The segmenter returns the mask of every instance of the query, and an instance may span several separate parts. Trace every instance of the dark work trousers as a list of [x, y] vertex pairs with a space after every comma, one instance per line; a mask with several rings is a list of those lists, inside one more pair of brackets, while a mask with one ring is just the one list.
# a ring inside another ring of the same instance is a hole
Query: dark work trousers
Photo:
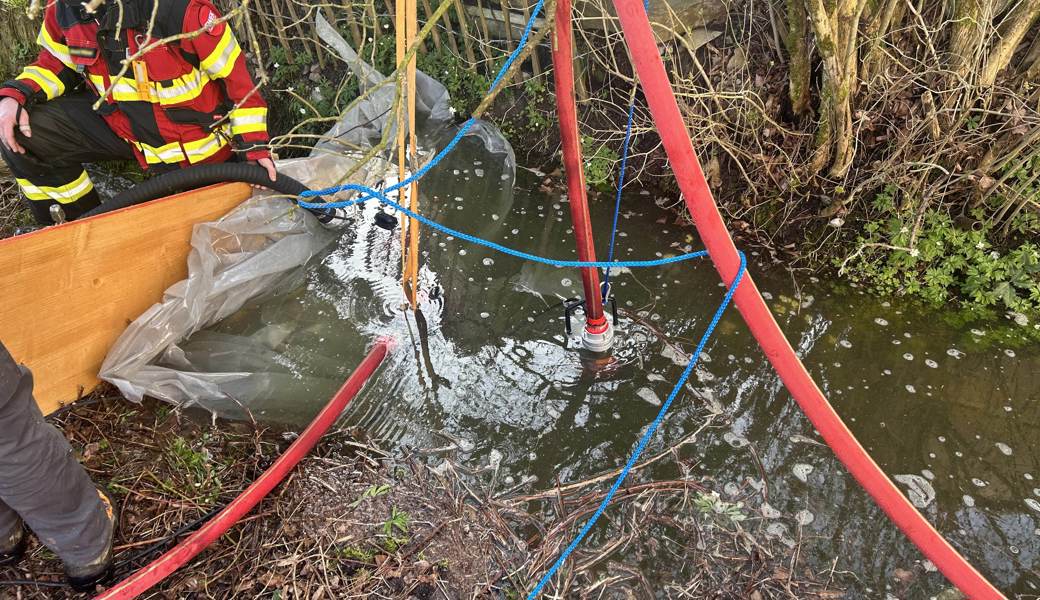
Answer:
[[99, 205], [100, 199], [82, 163], [112, 160], [125, 160], [135, 158], [130, 145], [114, 133], [101, 116], [91, 108], [95, 99], [82, 92], [34, 105], [29, 110], [29, 120], [32, 137], [24, 137], [16, 125], [15, 132], [17, 142], [26, 150], [25, 154], [14, 153], [0, 142], [0, 152], [15, 176], [36, 220], [42, 224], [53, 224], [49, 207], [58, 203], [70, 221]]
[[0, 341], [0, 539], [24, 522], [40, 540], [68, 565], [79, 566], [90, 564], [106, 551], [112, 525], [97, 489], [81, 465], [77, 462], [67, 441], [57, 429], [45, 422], [33, 396], [33, 377], [27, 368], [18, 365]]

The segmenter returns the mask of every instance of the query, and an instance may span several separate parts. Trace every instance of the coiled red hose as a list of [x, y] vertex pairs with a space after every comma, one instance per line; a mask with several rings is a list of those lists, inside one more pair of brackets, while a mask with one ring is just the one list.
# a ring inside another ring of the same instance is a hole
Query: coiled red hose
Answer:
[[[820, 390], [790, 345], [758, 291], [751, 276], [747, 274], [733, 299], [752, 333], [791, 394], [833, 452], [888, 516], [937, 568], [966, 595], [977, 600], [1006, 600], [1004, 595], [980, 574], [913, 506], [878, 466], [854, 436]], [[739, 269], [739, 256], [705, 179], [665, 70], [642, 0], [613, 0], [629, 50], [657, 129], [691, 216], [712, 259], [724, 281], [732, 281]]]
[[94, 600], [130, 600], [142, 594], [187, 563], [220, 537], [263, 499], [313, 448], [320, 439], [335, 422], [384, 360], [394, 344], [392, 339], [385, 338], [379, 340], [341, 388], [286, 451], [255, 481], [226, 507], [203, 526], [172, 549], [139, 571], [98, 596]]

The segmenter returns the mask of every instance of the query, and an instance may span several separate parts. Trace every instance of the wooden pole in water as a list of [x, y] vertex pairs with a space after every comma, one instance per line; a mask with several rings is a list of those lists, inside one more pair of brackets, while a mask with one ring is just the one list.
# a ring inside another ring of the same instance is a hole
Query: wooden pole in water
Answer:
[[[405, 119], [404, 114], [407, 109], [407, 101], [398, 103], [398, 109], [394, 116], [396, 131], [396, 144], [399, 182], [405, 178], [406, 170], [406, 142]], [[395, 64], [399, 69], [406, 53], [406, 6], [407, 0], [396, 0], [394, 4], [395, 26]], [[401, 255], [402, 273], [407, 273], [407, 242], [406, 235], [410, 218], [402, 216]], [[399, 204], [404, 205], [405, 192], [399, 188], [396, 199]], [[397, 85], [406, 87], [402, 92], [407, 95], [407, 83], [397, 79]], [[399, 77], [400, 73], [395, 73], [395, 77]]]
[[[414, 53], [406, 67], [405, 87], [404, 118], [399, 115], [397, 136], [398, 144], [399, 181], [404, 181], [407, 172], [406, 165], [417, 168], [417, 145], [415, 133], [416, 79], [416, 58]], [[413, 219], [405, 218], [402, 227], [402, 285], [410, 306], [413, 310], [417, 307], [418, 249], [419, 223]], [[397, 61], [399, 65], [404, 58], [406, 52], [415, 42], [417, 31], [417, 0], [397, 0]], [[418, 208], [418, 184], [414, 181], [408, 188], [408, 207], [415, 213]], [[402, 204], [404, 187], [398, 195], [398, 202]], [[407, 130], [407, 146], [405, 135]]]

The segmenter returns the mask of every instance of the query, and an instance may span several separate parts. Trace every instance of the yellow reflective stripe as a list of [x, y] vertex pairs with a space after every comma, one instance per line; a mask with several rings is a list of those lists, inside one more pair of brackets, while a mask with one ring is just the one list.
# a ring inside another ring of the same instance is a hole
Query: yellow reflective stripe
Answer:
[[18, 178], [17, 182], [27, 198], [34, 201], [51, 200], [64, 204], [75, 202], [92, 191], [94, 187], [87, 173], [83, 171], [79, 177], [68, 184], [60, 186], [37, 186], [27, 180]]
[[173, 80], [170, 85], [166, 86], [155, 84], [155, 91], [160, 103], [164, 105], [178, 104], [188, 102], [199, 97], [210, 80], [209, 76], [205, 73], [194, 68], [191, 73]]
[[185, 160], [185, 155], [179, 142], [174, 142], [157, 147], [139, 142], [133, 142], [143, 154], [148, 164], [163, 164], [178, 163]]
[[[200, 96], [206, 84], [210, 82], [209, 75], [194, 69], [193, 73], [174, 80], [172, 85], [166, 87], [154, 82], [150, 85], [153, 91], [150, 101], [166, 105], [180, 104], [194, 100]], [[140, 96], [134, 79], [125, 77], [114, 80], [113, 88], [107, 96], [118, 102], [123, 101], [130, 102], [142, 100]], [[100, 94], [106, 93], [104, 76], [89, 75], [90, 81]]]
[[135, 80], [129, 78], [123, 77], [113, 81], [112, 87], [112, 91], [107, 90], [105, 84], [105, 78], [99, 75], [89, 74], [90, 81], [100, 95], [104, 96], [107, 92], [107, 97], [119, 102], [120, 101], [131, 102], [140, 100]]
[[243, 108], [235, 109], [230, 112], [231, 130], [233, 135], [241, 135], [247, 133], [267, 131], [267, 117], [268, 109], [264, 107], [256, 107], [254, 108]]
[[221, 150], [227, 143], [225, 137], [228, 131], [222, 130], [223, 135], [212, 134], [199, 140], [188, 142], [175, 142], [159, 147], [155, 147], [139, 142], [133, 143], [142, 152], [148, 164], [177, 163], [187, 160], [192, 164], [201, 162], [211, 157]]
[[230, 27], [224, 26], [224, 33], [213, 52], [207, 57], [201, 61], [200, 66], [212, 77], [217, 79], [227, 77], [231, 72], [241, 52], [241, 48], [232, 33]]
[[[211, 157], [221, 150], [227, 143], [225, 138], [217, 134], [213, 134], [205, 138], [196, 141], [183, 143], [184, 149], [187, 153], [189, 162], [196, 163], [201, 162]], [[222, 132], [226, 135], [226, 129]]]
[[47, 50], [70, 69], [76, 68], [69, 52], [68, 46], [55, 40], [47, 29], [45, 24], [43, 24], [37, 37], [37, 44]]
[[27, 66], [18, 77], [20, 79], [28, 79], [36, 83], [45, 93], [48, 100], [53, 99], [61, 95], [65, 92], [65, 85], [55, 74], [44, 68], [37, 66]]

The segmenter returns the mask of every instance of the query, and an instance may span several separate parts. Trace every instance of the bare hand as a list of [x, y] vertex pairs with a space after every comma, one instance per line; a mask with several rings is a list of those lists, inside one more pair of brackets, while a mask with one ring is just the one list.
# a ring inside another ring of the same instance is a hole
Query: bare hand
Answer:
[[32, 136], [29, 120], [28, 111], [22, 109], [16, 99], [9, 97], [4, 97], [0, 102], [0, 140], [9, 150], [22, 155], [27, 151], [16, 141], [15, 130], [16, 123], [22, 135], [28, 138]]
[[[269, 178], [274, 183], [277, 179], [277, 171], [274, 163], [271, 158], [263, 158], [256, 161], [256, 164], [266, 170]], [[267, 190], [266, 187], [254, 184], [251, 186], [257, 189]]]

